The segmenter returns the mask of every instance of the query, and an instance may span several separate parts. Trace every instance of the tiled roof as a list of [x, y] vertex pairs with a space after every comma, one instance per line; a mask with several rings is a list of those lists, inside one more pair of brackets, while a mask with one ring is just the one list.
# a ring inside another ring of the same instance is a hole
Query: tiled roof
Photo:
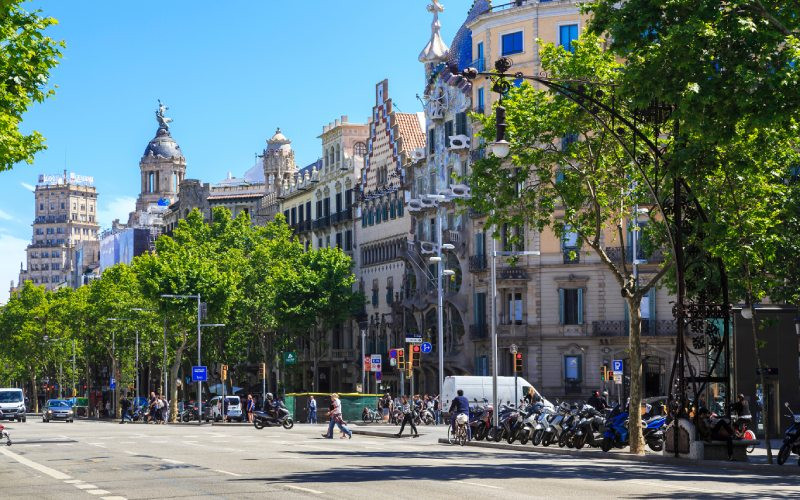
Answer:
[[401, 147], [397, 153], [409, 153], [418, 148], [424, 148], [426, 144], [426, 135], [421, 125], [418, 113], [402, 113], [397, 112], [393, 113], [397, 130], [397, 138], [399, 139]]

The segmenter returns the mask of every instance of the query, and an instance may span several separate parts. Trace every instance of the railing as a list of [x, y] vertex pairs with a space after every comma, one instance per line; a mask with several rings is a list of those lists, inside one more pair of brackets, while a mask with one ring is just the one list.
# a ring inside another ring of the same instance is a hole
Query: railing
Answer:
[[458, 230], [447, 230], [443, 232], [443, 243], [456, 244], [461, 243], [461, 232]]
[[343, 210], [331, 215], [331, 223], [335, 225], [336, 224], [340, 224], [352, 219], [352, 210], [348, 209]]
[[502, 268], [498, 270], [498, 279], [507, 280], [528, 280], [529, 278], [528, 274], [526, 269], [517, 267], [511, 267], [507, 268]]
[[314, 229], [318, 229], [325, 228], [330, 226], [330, 216], [323, 216], [314, 221], [313, 222], [313, 227]]
[[471, 340], [479, 340], [488, 338], [488, 328], [486, 324], [472, 324], [469, 328], [469, 334]]
[[67, 215], [60, 215], [56, 216], [50, 215], [48, 216], [37, 216], [34, 221], [34, 223], [63, 223], [68, 221]]
[[487, 214], [482, 212], [477, 211], [471, 208], [470, 207], [468, 214], [471, 219], [479, 219], [487, 216]]
[[[675, 320], [661, 320], [651, 321], [643, 318], [641, 325], [641, 334], [644, 336], [663, 336], [668, 337], [677, 335], [677, 325]], [[627, 321], [595, 321], [592, 323], [593, 329], [593, 336], [606, 337], [628, 336]]]
[[355, 359], [355, 349], [331, 349], [331, 360], [348, 360]]
[[469, 268], [470, 272], [479, 272], [487, 270], [487, 260], [486, 255], [482, 254], [477, 255], [469, 256]]
[[[653, 251], [651, 255], [647, 256], [645, 253], [643, 248], [637, 248], [637, 259], [649, 263], [658, 263], [664, 261], [664, 257], [663, 252], [659, 249]], [[615, 263], [622, 263], [622, 257], [623, 247], [606, 247], [605, 251], [610, 260]], [[633, 261], [633, 254], [632, 247], [624, 247], [626, 264], [631, 264]]]
[[471, 62], [469, 66], [472, 67], [476, 68], [479, 72], [484, 72], [485, 70], [485, 58], [480, 58]]

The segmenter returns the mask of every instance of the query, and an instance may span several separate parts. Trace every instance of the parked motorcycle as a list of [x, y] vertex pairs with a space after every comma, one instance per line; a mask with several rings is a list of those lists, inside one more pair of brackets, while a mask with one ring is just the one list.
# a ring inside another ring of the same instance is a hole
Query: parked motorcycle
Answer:
[[[795, 414], [791, 409], [787, 401], [784, 406], [789, 410], [789, 414], [785, 415], [786, 417], [791, 419], [792, 423], [789, 428], [785, 431], [783, 443], [778, 454], [777, 461], [779, 465], [783, 465], [793, 453], [800, 455], [800, 414]], [[800, 465], [800, 457], [798, 460], [798, 465]]]
[[289, 416], [289, 412], [283, 403], [279, 401], [274, 407], [269, 409], [266, 411], [254, 411], [254, 427], [257, 429], [263, 429], [264, 427], [275, 426], [282, 426], [286, 429], [290, 429], [293, 427], [294, 423], [293, 419]]
[[586, 445], [594, 447], [599, 447], [602, 441], [603, 431], [605, 424], [605, 420], [600, 412], [592, 406], [587, 404], [582, 407], [579, 416], [580, 417], [575, 430], [575, 436], [573, 440], [573, 444], [576, 449], [581, 449]]
[[564, 420], [568, 415], [570, 409], [567, 403], [563, 402], [549, 418], [542, 439], [541, 444], [546, 447], [553, 443], [557, 442], [562, 432]]
[[666, 416], [661, 415], [653, 417], [643, 422], [643, 436], [646, 444], [654, 451], [659, 452], [663, 450], [664, 442], [664, 430], [666, 426]]
[[477, 406], [471, 409], [470, 420], [470, 424], [472, 436], [474, 439], [479, 441], [486, 438], [492, 425], [493, 407], [485, 402], [484, 406]]
[[601, 448], [603, 452], [607, 452], [613, 447], [618, 448], [622, 448], [628, 445], [629, 441], [628, 424], [628, 415], [627, 407], [616, 405], [606, 420], [606, 424], [602, 442], [601, 443]]

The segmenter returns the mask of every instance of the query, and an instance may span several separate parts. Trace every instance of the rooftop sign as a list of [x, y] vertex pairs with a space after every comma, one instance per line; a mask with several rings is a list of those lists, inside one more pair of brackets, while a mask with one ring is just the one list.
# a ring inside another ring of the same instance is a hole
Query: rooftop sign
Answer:
[[72, 172], [68, 174], [60, 174], [54, 175], [44, 174], [40, 174], [38, 180], [38, 185], [57, 185], [74, 184], [90, 186], [94, 185], [94, 178], [90, 176], [79, 175]]

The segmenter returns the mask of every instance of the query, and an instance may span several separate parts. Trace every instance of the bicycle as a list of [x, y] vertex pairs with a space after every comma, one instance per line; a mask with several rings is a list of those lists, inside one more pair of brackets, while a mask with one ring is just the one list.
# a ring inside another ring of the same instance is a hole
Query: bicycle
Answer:
[[362, 421], [366, 423], [370, 423], [383, 420], [381, 414], [376, 410], [369, 408], [365, 407], [362, 413]]
[[448, 443], [453, 444], [457, 443], [464, 447], [468, 439], [468, 433], [467, 429], [469, 418], [466, 414], [460, 414], [456, 419], [455, 431], [453, 432], [452, 426], [448, 425]]
[[[734, 427], [741, 435], [741, 440], [756, 440], [756, 433], [748, 427], [752, 417], [749, 415], [741, 415], [743, 416], [734, 415], [733, 418], [735, 423]], [[746, 451], [749, 455], [755, 450], [755, 444], [749, 446]]]

